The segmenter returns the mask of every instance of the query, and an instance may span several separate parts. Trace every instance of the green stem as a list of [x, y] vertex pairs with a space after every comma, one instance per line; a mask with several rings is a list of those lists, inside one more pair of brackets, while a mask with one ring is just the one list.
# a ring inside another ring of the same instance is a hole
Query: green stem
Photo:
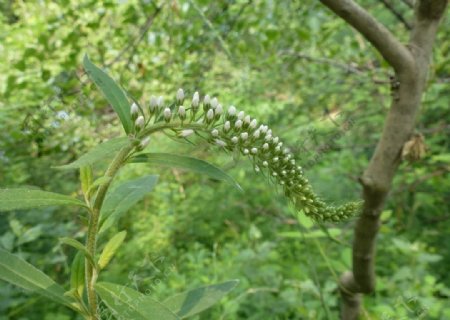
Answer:
[[[94, 257], [95, 257], [98, 228], [101, 209], [107, 192], [111, 183], [112, 179], [116, 174], [123, 164], [128, 154], [135, 147], [132, 145], [128, 145], [121, 149], [109, 166], [104, 176], [111, 178], [101, 185], [100, 185], [90, 214], [87, 237], [86, 243], [86, 247], [89, 253]], [[88, 300], [90, 312], [90, 320], [99, 320], [97, 309], [97, 298], [94, 287], [96, 281], [98, 276], [98, 272], [86, 259], [86, 284]]]
[[[130, 153], [133, 149], [135, 145], [131, 144], [121, 149], [115, 157], [106, 171], [104, 176], [110, 178], [104, 183], [99, 186], [95, 200], [90, 212], [89, 222], [86, 243], [86, 248], [93, 258], [95, 257], [100, 215], [101, 209], [107, 192], [114, 176], [126, 161]], [[90, 320], [99, 320], [97, 298], [94, 286], [98, 276], [98, 270], [90, 263], [86, 260], [86, 285], [88, 301], [90, 313]], [[140, 132], [138, 138], [148, 136], [152, 133], [166, 129], [176, 129], [180, 128], [185, 129], [195, 129], [200, 130], [205, 128], [204, 124], [192, 123], [183, 124], [178, 122], [172, 123], [157, 123]]]
[[189, 129], [200, 130], [204, 130], [206, 126], [202, 123], [189, 123], [174, 122], [170, 123], [157, 123], [150, 126], [139, 133], [139, 137], [142, 137], [147, 136], [155, 132], [164, 130], [165, 129]]

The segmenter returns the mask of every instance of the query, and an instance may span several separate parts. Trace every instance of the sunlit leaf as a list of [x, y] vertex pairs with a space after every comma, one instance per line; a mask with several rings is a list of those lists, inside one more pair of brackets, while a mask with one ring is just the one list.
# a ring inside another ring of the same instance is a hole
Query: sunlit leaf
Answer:
[[99, 269], [102, 269], [106, 267], [111, 259], [112, 259], [118, 249], [124, 240], [126, 236], [126, 231], [122, 231], [117, 234], [112, 238], [109, 240], [102, 252], [99, 259], [98, 263]]
[[199, 313], [209, 308], [218, 302], [233, 289], [235, 288], [239, 281], [237, 280], [233, 280], [222, 283], [203, 287], [202, 287], [175, 295], [167, 299], [162, 303], [181, 318], [185, 318]]
[[153, 319], [162, 320], [172, 320], [181, 319], [179, 317], [162, 304], [148, 296], [143, 294], [128, 287], [104, 282], [100, 282], [95, 285], [95, 289], [101, 298], [110, 309], [114, 311], [117, 316], [122, 319], [145, 320]]
[[170, 154], [166, 153], [144, 153], [136, 156], [131, 159], [131, 162], [136, 163], [145, 163], [162, 166], [178, 168], [187, 170], [206, 175], [213, 179], [226, 181], [240, 190], [242, 190], [238, 183], [229, 175], [219, 168], [203, 160], [181, 155]]
[[80, 167], [80, 179], [83, 193], [86, 195], [92, 183], [93, 179], [93, 173], [92, 166], [88, 165], [89, 166], [84, 166]]

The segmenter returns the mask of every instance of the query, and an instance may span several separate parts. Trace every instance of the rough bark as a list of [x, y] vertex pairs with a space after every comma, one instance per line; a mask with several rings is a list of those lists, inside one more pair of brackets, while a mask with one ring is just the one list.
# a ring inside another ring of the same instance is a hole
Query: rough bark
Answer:
[[355, 226], [353, 248], [353, 270], [345, 273], [341, 276], [340, 283], [342, 302], [341, 318], [346, 320], [357, 319], [359, 314], [362, 294], [367, 294], [373, 292], [375, 288], [375, 264], [376, 238], [380, 224], [380, 216], [390, 189], [392, 181], [401, 159], [401, 151], [404, 144], [410, 137], [413, 131], [420, 106], [435, 37], [439, 23], [446, 9], [447, 0], [420, 0], [416, 1], [414, 26], [411, 32], [409, 44], [405, 45], [399, 42], [395, 36], [364, 9], [351, 0], [321, 0], [321, 2], [358, 31], [375, 47], [395, 71], [395, 92], [393, 92], [391, 106], [385, 120], [382, 135], [367, 168], [360, 179], [363, 189], [364, 208]]

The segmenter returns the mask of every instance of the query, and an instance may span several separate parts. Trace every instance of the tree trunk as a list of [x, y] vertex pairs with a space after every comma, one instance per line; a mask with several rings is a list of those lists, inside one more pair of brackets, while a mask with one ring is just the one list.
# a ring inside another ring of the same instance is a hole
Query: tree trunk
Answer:
[[353, 249], [353, 270], [346, 272], [341, 276], [340, 285], [342, 300], [342, 308], [341, 317], [346, 320], [357, 319], [359, 314], [362, 294], [367, 294], [373, 292], [375, 288], [375, 251], [376, 237], [380, 224], [380, 216], [390, 189], [396, 171], [401, 160], [401, 153], [403, 146], [412, 135], [419, 109], [429, 67], [433, 44], [438, 26], [447, 6], [447, 0], [420, 0], [416, 1], [414, 26], [411, 32], [410, 42], [407, 46], [402, 44], [381, 24], [352, 0], [321, 0], [321, 2], [351, 25], [365, 37], [382, 55], [395, 71], [395, 76], [392, 85], [393, 90], [391, 106], [386, 118], [383, 131], [374, 153], [366, 170], [360, 179], [363, 189], [364, 207], [355, 227]]

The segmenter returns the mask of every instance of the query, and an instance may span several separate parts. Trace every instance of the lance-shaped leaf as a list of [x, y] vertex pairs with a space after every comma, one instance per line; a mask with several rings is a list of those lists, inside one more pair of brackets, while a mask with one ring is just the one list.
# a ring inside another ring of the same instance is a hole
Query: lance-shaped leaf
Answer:
[[42, 272], [24, 260], [0, 248], [0, 279], [1, 279], [17, 286], [30, 291], [38, 293], [56, 302], [67, 306], [75, 310], [78, 310], [73, 300], [68, 297], [64, 296], [65, 290]]
[[107, 195], [102, 208], [101, 215], [101, 227], [99, 233], [102, 233], [110, 227], [126, 212], [139, 201], [143, 199], [148, 192], [152, 191], [158, 180], [158, 176], [152, 175], [142, 177], [124, 182]]
[[189, 317], [199, 313], [219, 302], [225, 295], [235, 288], [239, 281], [237, 280], [232, 280], [218, 284], [202, 287], [175, 295], [167, 299], [162, 303], [181, 318]]
[[84, 256], [81, 252], [77, 252], [72, 263], [71, 268], [71, 276], [70, 281], [71, 285], [71, 289], [75, 291], [79, 297], [82, 297], [83, 293], [85, 277], [85, 269]]
[[100, 282], [95, 285], [96, 291], [108, 307], [121, 319], [146, 320], [152, 319], [163, 320], [174, 320], [181, 319], [162, 304], [146, 295], [127, 287], [110, 283]]
[[113, 108], [118, 115], [125, 131], [127, 134], [131, 132], [132, 126], [131, 116], [130, 111], [130, 104], [124, 92], [115, 82], [109, 75], [92, 63], [86, 54], [83, 61], [84, 68], [87, 73], [91, 79], [96, 85]]
[[88, 260], [91, 264], [91, 265], [95, 267], [95, 262], [92, 256], [88, 251], [84, 245], [75, 239], [66, 237], [62, 237], [64, 238], [60, 238], [59, 241], [64, 244], [71, 246], [76, 249], [84, 255]]
[[145, 153], [134, 156], [130, 161], [134, 163], [148, 163], [154, 165], [173, 167], [187, 170], [206, 175], [213, 179], [226, 181], [240, 190], [242, 190], [238, 183], [230, 176], [219, 168], [203, 160], [187, 156], [164, 153]]
[[83, 194], [87, 195], [89, 189], [92, 184], [93, 180], [93, 171], [91, 166], [90, 165], [86, 166], [80, 167], [80, 178]]
[[98, 145], [89, 151], [73, 162], [69, 164], [55, 167], [58, 169], [75, 169], [92, 165], [100, 161], [105, 159], [109, 159], [113, 154], [117, 152], [122, 148], [126, 146], [130, 143], [129, 139], [126, 137], [122, 137], [118, 138], [114, 138]]
[[117, 234], [112, 238], [109, 240], [102, 252], [99, 259], [98, 264], [100, 270], [106, 267], [115, 254], [118, 249], [124, 240], [126, 236], [126, 231], [122, 231]]
[[50, 206], [68, 205], [85, 207], [86, 205], [81, 201], [75, 198], [60, 194], [35, 189], [15, 188], [10, 189], [0, 189], [0, 212], [5, 211], [19, 210]]

